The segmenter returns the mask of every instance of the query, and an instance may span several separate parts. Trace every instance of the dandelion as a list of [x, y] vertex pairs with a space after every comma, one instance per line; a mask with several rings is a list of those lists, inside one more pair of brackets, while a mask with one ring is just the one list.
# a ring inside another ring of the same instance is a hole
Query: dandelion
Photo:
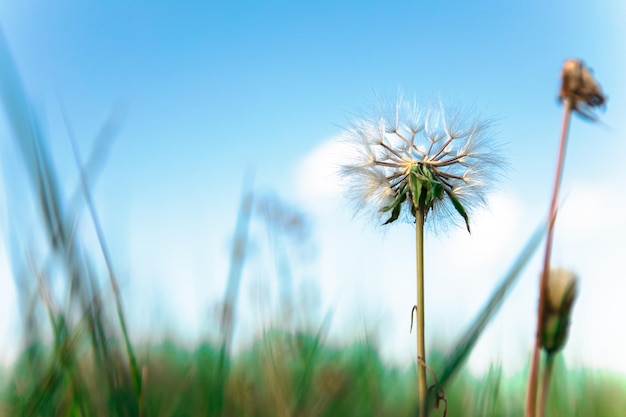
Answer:
[[347, 194], [358, 213], [371, 214], [385, 225], [400, 219], [413, 222], [421, 215], [426, 219], [434, 218], [434, 223], [440, 225], [450, 220], [462, 219], [466, 228], [470, 232], [469, 211], [486, 204], [485, 198], [495, 171], [503, 167], [503, 161], [493, 142], [488, 122], [468, 118], [468, 114], [457, 110], [448, 115], [442, 107], [424, 113], [416, 103], [403, 100], [401, 96], [392, 108], [381, 106], [379, 114], [356, 121], [348, 132], [348, 138], [353, 147], [353, 160], [342, 167], [342, 176], [347, 179]]
[[426, 415], [427, 396], [424, 305], [424, 226], [427, 219], [429, 223], [442, 224], [461, 221], [470, 233], [469, 213], [474, 209], [486, 204], [486, 193], [490, 188], [494, 174], [504, 166], [504, 162], [493, 142], [488, 122], [481, 121], [461, 111], [447, 113], [442, 106], [424, 111], [413, 101], [406, 101], [400, 96], [393, 106], [382, 105], [367, 117], [354, 122], [347, 136], [352, 146], [352, 161], [343, 166], [341, 172], [347, 183], [347, 195], [358, 213], [373, 215], [379, 224], [387, 225], [402, 220], [415, 223], [416, 236], [417, 292], [417, 336], [418, 390], [421, 416]]

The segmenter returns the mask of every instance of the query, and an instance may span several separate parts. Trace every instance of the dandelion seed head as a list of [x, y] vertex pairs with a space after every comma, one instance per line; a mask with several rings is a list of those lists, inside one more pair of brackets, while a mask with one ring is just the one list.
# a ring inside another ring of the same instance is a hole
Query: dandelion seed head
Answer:
[[347, 189], [346, 194], [356, 213], [374, 217], [379, 224], [389, 223], [398, 219], [414, 222], [416, 211], [422, 210], [428, 220], [427, 224], [440, 228], [448, 223], [465, 223], [469, 230], [468, 212], [485, 205], [487, 192], [492, 188], [493, 179], [497, 178], [505, 166], [498, 147], [494, 145], [489, 123], [480, 121], [466, 111], [456, 109], [449, 111], [442, 106], [424, 109], [418, 106], [416, 101], [406, 100], [400, 95], [394, 103], [379, 103], [375, 111], [353, 122], [346, 136], [353, 149], [350, 162], [343, 165], [341, 172]]

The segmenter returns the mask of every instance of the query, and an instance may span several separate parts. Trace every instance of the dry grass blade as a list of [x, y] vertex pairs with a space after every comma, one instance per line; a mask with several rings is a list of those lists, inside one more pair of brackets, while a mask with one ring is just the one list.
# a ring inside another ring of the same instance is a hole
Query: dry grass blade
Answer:
[[[92, 294], [96, 285], [91, 285], [89, 260], [85, 255], [75, 233], [76, 217], [73, 212], [69, 215], [62, 203], [58, 177], [51, 159], [35, 113], [30, 104], [21, 82], [18, 71], [4, 39], [0, 34], [0, 99], [2, 103], [19, 152], [24, 162], [29, 181], [38, 199], [40, 212], [52, 256], [61, 261], [67, 274], [68, 282], [65, 288], [69, 288], [70, 295], [67, 310], [71, 311], [70, 305], [78, 307], [78, 311], [87, 312], [87, 319], [99, 372], [105, 375], [107, 384], [102, 391], [108, 396], [109, 412], [122, 415], [131, 415], [136, 407], [126, 401], [124, 392], [125, 370], [118, 366], [108, 346], [110, 339], [103, 317], [92, 302], [99, 299]], [[24, 291], [24, 299], [28, 297], [27, 291], [32, 291], [31, 287], [24, 285], [17, 288]], [[56, 398], [57, 410], [63, 410], [62, 398]], [[109, 135], [113, 130], [105, 125], [104, 133], [100, 137]], [[94, 170], [99, 169], [97, 154], [92, 164]], [[84, 168], [81, 172], [83, 189], [85, 189]], [[49, 383], [62, 381], [56, 378], [49, 378]], [[16, 253], [16, 245], [8, 246]], [[22, 274], [25, 280], [30, 278]]]
[[141, 389], [141, 376], [137, 364], [136, 357], [129, 339], [123, 308], [119, 286], [113, 270], [112, 262], [106, 241], [104, 235], [87, 182], [85, 171], [81, 162], [76, 142], [74, 136], [67, 119], [65, 119], [66, 125], [74, 156], [79, 172], [81, 187], [89, 213], [90, 213], [102, 254], [108, 271], [110, 283], [112, 288], [115, 302], [116, 311], [129, 361], [129, 365], [134, 385], [138, 408], [140, 407]]
[[[253, 183], [250, 179], [245, 185], [236, 227], [230, 268], [222, 312], [221, 323], [222, 340], [215, 378], [215, 390], [212, 394], [211, 409], [211, 415], [217, 417], [222, 415], [224, 405], [226, 382], [229, 373], [230, 353], [235, 324], [234, 318], [242, 272], [245, 259], [249, 225], [252, 211], [253, 194], [248, 187]], [[251, 178], [250, 174], [245, 176], [246, 180]]]

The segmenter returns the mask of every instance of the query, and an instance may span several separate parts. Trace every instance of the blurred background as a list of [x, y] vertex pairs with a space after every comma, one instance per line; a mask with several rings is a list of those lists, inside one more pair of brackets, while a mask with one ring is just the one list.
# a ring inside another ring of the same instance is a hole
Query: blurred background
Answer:
[[[567, 364], [626, 372], [626, 336], [623, 332], [626, 242], [624, 153], [626, 149], [626, 58], [624, 52], [626, 5], [619, 1], [528, 1], [503, 2], [477, 1], [316, 2], [308, 5], [291, 2], [122, 2], [3, 2], [0, 6], [1, 31], [45, 136], [65, 201], [81, 188], [64, 117], [71, 126], [82, 160], [88, 160], [103, 124], [116, 131], [106, 140], [106, 160], [91, 191], [120, 287], [131, 339], [137, 344], [174, 337], [187, 346], [219, 337], [220, 314], [229, 276], [238, 214], [244, 193], [253, 191], [254, 199], [235, 315], [234, 352], [245, 350], [263, 329], [295, 326], [314, 331], [327, 322], [329, 343], [339, 345], [366, 337], [375, 340], [385, 361], [402, 366], [414, 364], [414, 335], [409, 335], [410, 313], [415, 297], [413, 225], [398, 223], [385, 230], [354, 215], [334, 174], [345, 150], [339, 140], [353, 118], [382, 96], [415, 95], [427, 106], [439, 100], [446, 105], [468, 107], [494, 123], [494, 132], [511, 167], [489, 199], [489, 210], [473, 214], [471, 236], [462, 227], [426, 236], [427, 343], [441, 347], [461, 334], [547, 213], [562, 117], [557, 97], [561, 64], [569, 57], [584, 59], [609, 98], [599, 124], [573, 118], [562, 192], [563, 204], [557, 224], [552, 263], [578, 272], [581, 282], [565, 357]], [[7, 366], [18, 356], [23, 328], [16, 276], [26, 261], [26, 252], [45, 260], [46, 252], [36, 193], [28, 182], [28, 170], [20, 158], [6, 112], [0, 115], [0, 361]], [[526, 365], [533, 342], [540, 256], [535, 256], [469, 360], [470, 370], [481, 373], [497, 362], [513, 373]], [[97, 236], [87, 215], [76, 221], [86, 248], [100, 254]], [[100, 272], [107, 271], [103, 259], [94, 266]]]

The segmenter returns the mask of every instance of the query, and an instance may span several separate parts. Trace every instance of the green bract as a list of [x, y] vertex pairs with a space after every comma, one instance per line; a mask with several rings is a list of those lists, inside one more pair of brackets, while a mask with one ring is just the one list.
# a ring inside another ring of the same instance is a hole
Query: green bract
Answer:
[[456, 196], [450, 186], [447, 186], [444, 181], [435, 174], [429, 166], [419, 163], [415, 163], [411, 168], [405, 182], [401, 186], [397, 197], [392, 204], [382, 208], [383, 212], [391, 211], [391, 217], [383, 224], [388, 224], [392, 223], [398, 219], [402, 209], [402, 204], [409, 198], [411, 209], [411, 213], [414, 217], [417, 211], [421, 211], [426, 216], [438, 200], [442, 200], [446, 194], [451, 201], [458, 214], [462, 216], [465, 222], [468, 232], [470, 231], [469, 220], [468, 216], [462, 204]]

